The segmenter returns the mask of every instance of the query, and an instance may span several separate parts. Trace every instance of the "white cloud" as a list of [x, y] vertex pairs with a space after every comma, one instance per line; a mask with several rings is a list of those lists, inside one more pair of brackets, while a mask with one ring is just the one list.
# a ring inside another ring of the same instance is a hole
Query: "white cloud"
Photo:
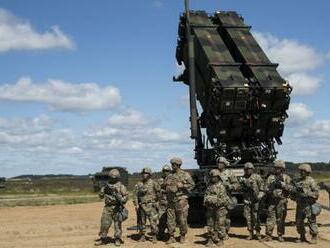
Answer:
[[330, 60], [330, 51], [329, 51], [326, 56], [327, 59]]
[[291, 103], [288, 111], [289, 119], [288, 117], [287, 124], [290, 125], [302, 125], [309, 119], [313, 116], [313, 112], [309, 109], [307, 105], [302, 103]]
[[293, 87], [293, 95], [306, 95], [314, 93], [320, 86], [322, 80], [320, 76], [316, 76], [311, 72], [321, 66], [325, 56], [320, 54], [314, 49], [307, 45], [294, 40], [286, 39], [280, 39], [270, 34], [265, 34], [254, 31], [254, 35], [257, 40], [266, 53], [274, 63], [279, 63], [279, 70], [285, 79], [286, 78]]
[[131, 109], [126, 109], [124, 112], [117, 114], [112, 115], [108, 120], [108, 124], [111, 126], [143, 126], [147, 124], [148, 124], [148, 122], [145, 118], [141, 112]]
[[286, 75], [293, 73], [312, 70], [318, 67], [322, 62], [322, 56], [316, 52], [313, 48], [307, 45], [301, 43], [294, 40], [286, 39], [280, 39], [270, 34], [265, 34], [258, 32], [254, 32], [254, 36], [258, 41], [261, 47], [265, 50], [267, 54], [274, 63], [279, 63], [279, 70]]
[[58, 26], [53, 26], [50, 30], [43, 33], [38, 33], [31, 25], [28, 21], [21, 20], [12, 14], [8, 11], [0, 8], [0, 52], [4, 52], [12, 50], [31, 50], [52, 49], [56, 48], [67, 49], [74, 49], [74, 42], [65, 34], [61, 30]]
[[5, 84], [0, 86], [0, 101], [34, 102], [47, 104], [52, 108], [56, 110], [80, 112], [99, 110], [107, 110], [118, 106], [121, 100], [120, 94], [118, 89], [111, 86], [101, 87], [94, 83], [83, 83], [77, 84], [69, 83], [59, 80], [49, 79], [46, 83], [40, 84], [33, 83], [31, 79], [27, 77], [18, 80], [17, 84]]
[[159, 8], [163, 7], [164, 3], [162, 0], [153, 0], [153, 5], [154, 7]]
[[289, 74], [287, 78], [289, 82], [293, 87], [293, 94], [296, 95], [309, 95], [314, 93], [320, 86], [322, 79], [319, 77], [309, 75], [305, 73], [296, 73], [292, 74]]
[[298, 133], [295, 135], [298, 137], [310, 138], [317, 139], [327, 139], [327, 141], [330, 137], [330, 120], [319, 120], [317, 121], [316, 121], [311, 125], [304, 128]]
[[330, 160], [330, 120], [319, 120], [315, 121], [310, 121], [304, 125], [302, 124], [298, 126], [290, 126], [285, 130], [286, 134], [283, 138], [283, 145], [279, 147], [279, 154], [285, 159], [289, 161], [302, 162], [317, 162], [324, 161], [326, 162]]

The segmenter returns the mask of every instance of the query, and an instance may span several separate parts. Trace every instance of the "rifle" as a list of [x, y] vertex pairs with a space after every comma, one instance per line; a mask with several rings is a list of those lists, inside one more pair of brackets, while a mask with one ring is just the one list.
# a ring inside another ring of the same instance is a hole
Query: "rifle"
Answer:
[[272, 190], [279, 189], [283, 189], [283, 185], [284, 181], [283, 176], [275, 176], [275, 180], [271, 183], [270, 188]]
[[300, 199], [307, 202], [308, 204], [312, 204], [316, 202], [314, 198], [308, 194], [309, 193], [305, 191], [303, 187], [303, 183], [300, 181], [293, 181], [293, 188], [292, 192], [295, 199]]
[[122, 201], [122, 197], [119, 193], [114, 187], [114, 186], [108, 183], [105, 185], [104, 192], [106, 194], [114, 197], [116, 201], [116, 206], [118, 210], [116, 216], [119, 221], [125, 221], [128, 217], [128, 211], [125, 207]]
[[243, 191], [244, 192], [249, 195], [252, 196], [253, 199], [252, 200], [253, 202], [257, 202], [257, 198], [259, 191], [258, 187], [250, 180], [247, 178], [241, 177], [240, 179], [239, 177], [239, 182]]

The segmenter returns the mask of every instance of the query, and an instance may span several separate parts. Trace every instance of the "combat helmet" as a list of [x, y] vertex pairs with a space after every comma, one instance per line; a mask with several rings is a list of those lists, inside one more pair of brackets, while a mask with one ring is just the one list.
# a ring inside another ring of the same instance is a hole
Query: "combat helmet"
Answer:
[[166, 171], [170, 172], [171, 171], [171, 167], [168, 165], [164, 165], [162, 168], [162, 172], [166, 172]]
[[224, 164], [226, 166], [230, 165], [229, 164], [228, 160], [224, 157], [221, 156], [216, 159], [216, 163], [217, 165], [222, 164]]
[[108, 176], [109, 174], [109, 177], [116, 179], [120, 178], [120, 173], [118, 169], [112, 169], [111, 171], [110, 169]]
[[274, 167], [276, 168], [280, 168], [285, 169], [286, 168], [285, 163], [285, 161], [281, 160], [276, 160], [274, 163]]
[[142, 169], [141, 174], [150, 174], [151, 176], [152, 172], [151, 168], [147, 167], [146, 167]]
[[297, 168], [300, 170], [304, 171], [308, 173], [311, 173], [312, 171], [310, 164], [309, 164], [305, 163], [307, 164], [302, 164]]
[[254, 169], [254, 165], [250, 162], [248, 162], [244, 164], [244, 169]]
[[216, 177], [216, 176], [220, 177], [221, 175], [219, 170], [217, 169], [213, 169], [209, 172], [209, 176], [212, 177]]
[[182, 164], [182, 159], [178, 157], [175, 157], [171, 159], [170, 162], [171, 164], [175, 164], [179, 166], [183, 165]]

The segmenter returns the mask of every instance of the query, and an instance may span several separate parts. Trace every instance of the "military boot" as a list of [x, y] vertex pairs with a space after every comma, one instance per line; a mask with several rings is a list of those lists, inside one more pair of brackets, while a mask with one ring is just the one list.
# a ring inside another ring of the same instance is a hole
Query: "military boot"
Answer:
[[180, 237], [180, 241], [178, 241], [182, 244], [186, 243], [185, 242], [185, 235], [181, 235]]
[[118, 238], [116, 238], [115, 241], [115, 246], [117, 246], [117, 247], [121, 245], [121, 240]]
[[101, 238], [97, 240], [94, 245], [97, 246], [106, 245], [106, 239], [105, 238]]
[[169, 236], [171, 237], [166, 241], [166, 244], [172, 244], [176, 242], [176, 241], [173, 235]]
[[253, 232], [250, 231], [248, 237], [247, 236], [246, 240], [252, 240], [253, 238]]
[[317, 244], [318, 239], [317, 235], [314, 234], [314, 236], [313, 234], [310, 242], [310, 244]]
[[140, 242], [145, 242], [146, 240], [145, 234], [141, 234], [138, 240]]
[[156, 244], [157, 242], [157, 236], [155, 235], [153, 235], [151, 240], [152, 242], [152, 243]]
[[282, 235], [279, 235], [278, 238], [279, 243], [280, 242], [284, 242], [284, 239]]
[[221, 239], [217, 241], [216, 244], [218, 247], [223, 246], [224, 245], [224, 241]]
[[272, 236], [268, 234], [266, 234], [265, 238], [263, 240], [264, 242], [268, 242], [272, 241]]
[[208, 240], [206, 244], [207, 247], [211, 247], [215, 244], [214, 243], [212, 238], [208, 238]]
[[257, 231], [256, 234], [256, 239], [260, 241], [261, 240], [261, 236], [260, 231]]
[[297, 243], [307, 242], [307, 240], [305, 236], [305, 234], [301, 234], [300, 236], [301, 237], [297, 239], [296, 242]]

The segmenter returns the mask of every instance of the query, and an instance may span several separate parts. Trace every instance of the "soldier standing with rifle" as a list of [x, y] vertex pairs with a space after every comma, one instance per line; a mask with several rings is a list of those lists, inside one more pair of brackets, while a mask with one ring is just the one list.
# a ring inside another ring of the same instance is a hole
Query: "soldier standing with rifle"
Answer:
[[101, 225], [99, 234], [100, 238], [99, 242], [95, 243], [95, 245], [102, 245], [106, 244], [107, 235], [113, 221], [115, 231], [114, 235], [115, 239], [115, 245], [120, 246], [122, 242], [121, 238], [122, 234], [122, 222], [127, 219], [128, 215], [127, 209], [124, 208], [124, 204], [126, 204], [128, 197], [128, 193], [126, 187], [119, 181], [120, 177], [120, 172], [116, 169], [112, 169], [109, 173], [109, 182], [105, 186], [101, 188], [99, 195], [101, 199], [105, 198], [105, 204], [102, 215], [101, 220]]
[[[237, 178], [235, 174], [230, 169], [226, 169], [226, 166], [229, 166], [229, 163], [226, 158], [222, 157], [218, 157], [216, 161], [216, 164], [220, 173], [220, 177], [223, 184], [226, 188], [227, 193], [230, 198], [232, 198], [232, 197], [231, 193], [238, 190], [240, 186]], [[228, 234], [230, 229], [231, 223], [230, 215], [228, 211], [227, 210], [226, 223], [225, 221], [226, 230], [224, 238], [226, 241], [229, 237]]]
[[213, 246], [215, 244], [222, 247], [224, 238], [226, 234], [226, 225], [225, 227], [227, 211], [226, 206], [228, 202], [228, 197], [225, 186], [223, 184], [220, 179], [220, 173], [218, 169], [214, 169], [209, 172], [210, 182], [205, 192], [204, 200], [204, 204], [206, 208], [206, 214], [208, 234], [208, 240], [206, 246], [209, 247]]
[[259, 205], [260, 201], [264, 195], [264, 184], [263, 180], [260, 175], [254, 173], [254, 165], [248, 161], [244, 166], [244, 176], [240, 180], [241, 188], [243, 192], [244, 206], [244, 217], [246, 218], [247, 226], [249, 233], [247, 240], [252, 240], [254, 237], [254, 229], [256, 232], [256, 237], [259, 241], [262, 238], [260, 233], [261, 229], [259, 213]]
[[270, 175], [267, 180], [265, 186], [265, 191], [268, 197], [269, 201], [266, 224], [266, 235], [263, 241], [272, 241], [272, 235], [276, 222], [277, 226], [278, 241], [282, 242], [284, 241], [283, 236], [285, 233], [285, 220], [287, 213], [287, 207], [289, 194], [292, 189], [291, 180], [290, 176], [284, 173], [285, 169], [285, 162], [282, 160], [277, 160], [274, 164], [275, 171], [275, 175]]
[[160, 195], [159, 206], [159, 210], [158, 214], [159, 216], [158, 233], [159, 239], [165, 239], [165, 231], [167, 227], [167, 206], [168, 204], [166, 196], [166, 189], [165, 180], [167, 176], [171, 173], [171, 167], [168, 165], [164, 165], [162, 168], [162, 173], [161, 178], [158, 179], [158, 183], [160, 186]]
[[151, 228], [152, 237], [151, 241], [155, 243], [157, 242], [158, 224], [158, 204], [159, 198], [160, 188], [159, 184], [152, 179], [152, 172], [150, 168], [146, 167], [141, 171], [142, 177], [142, 181], [138, 183], [135, 187], [134, 196], [133, 202], [136, 209], [138, 226], [140, 237], [139, 241], [144, 242], [146, 241], [145, 232], [146, 234], [146, 222], [148, 218]]
[[180, 231], [180, 243], [185, 243], [185, 237], [188, 228], [187, 221], [189, 204], [188, 203], [188, 195], [193, 188], [194, 188], [195, 184], [189, 173], [184, 171], [181, 169], [182, 161], [180, 158], [172, 158], [170, 161], [172, 168], [173, 173], [169, 174], [165, 180], [167, 201], [168, 199], [167, 217], [168, 229], [170, 236], [169, 240], [165, 243], [170, 244], [175, 242], [174, 234], [175, 234], [176, 225], [178, 224]]
[[310, 231], [312, 238], [310, 242], [312, 244], [316, 244], [317, 242], [318, 228], [316, 220], [316, 215], [320, 213], [317, 210], [315, 213], [313, 206], [316, 202], [319, 196], [319, 188], [315, 181], [310, 175], [311, 171], [312, 172], [310, 164], [301, 164], [298, 168], [300, 173], [300, 177], [294, 184], [293, 195], [292, 193], [293, 199], [297, 202], [296, 213], [296, 226], [297, 230], [300, 235], [296, 242], [300, 243], [303, 242], [307, 242], [305, 234], [306, 233], [304, 224], [304, 220], [307, 218]]

